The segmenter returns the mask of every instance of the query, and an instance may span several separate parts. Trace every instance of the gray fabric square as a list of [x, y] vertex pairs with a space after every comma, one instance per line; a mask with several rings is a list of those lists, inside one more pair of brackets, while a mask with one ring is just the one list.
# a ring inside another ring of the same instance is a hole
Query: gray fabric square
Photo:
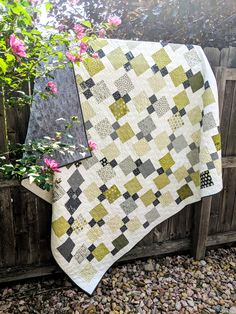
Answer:
[[137, 204], [135, 202], [132, 198], [129, 198], [126, 200], [120, 205], [126, 214], [127, 215], [137, 208]]
[[115, 173], [113, 169], [109, 163], [108, 165], [105, 165], [107, 166], [101, 168], [98, 172], [98, 173], [100, 177], [103, 182], [107, 182], [108, 181], [114, 177], [115, 177]]
[[211, 162], [207, 162], [207, 168], [210, 170], [215, 168], [214, 162], [210, 161]]
[[72, 257], [71, 251], [72, 253], [72, 251], [75, 246], [74, 242], [69, 238], [62, 244], [62, 245], [57, 248], [57, 249], [65, 259], [66, 259], [69, 263]]
[[96, 85], [91, 88], [91, 91], [97, 102], [100, 103], [110, 96], [110, 92], [107, 86], [103, 80], [99, 82]]
[[98, 161], [97, 157], [93, 155], [92, 157], [87, 159], [83, 160], [82, 164], [86, 170], [87, 170], [97, 163]]
[[142, 174], [144, 178], [146, 178], [155, 171], [155, 169], [150, 159], [149, 159], [139, 166], [139, 169]]
[[134, 86], [131, 81], [127, 74], [125, 74], [122, 76], [117, 80], [114, 83], [117, 88], [118, 91], [120, 92], [121, 96], [125, 96], [124, 95], [129, 93], [133, 88], [134, 90]]
[[172, 143], [174, 148], [177, 153], [178, 153], [184, 149], [188, 145], [183, 135], [181, 135], [177, 137]]
[[163, 96], [154, 103], [153, 106], [156, 112], [159, 117], [163, 116], [164, 114], [170, 110], [170, 108], [167, 100], [165, 96]]
[[156, 219], [160, 217], [160, 215], [156, 209], [157, 208], [154, 208], [146, 214], [145, 213], [145, 217], [149, 223], [151, 223], [155, 221]]
[[81, 175], [77, 169], [74, 172], [67, 181], [70, 185], [73, 191], [76, 191], [77, 189], [84, 181], [83, 177]]
[[191, 165], [193, 166], [199, 163], [199, 153], [198, 149], [195, 149], [191, 151], [187, 154], [187, 157]]
[[111, 134], [113, 131], [112, 127], [108, 119], [106, 118], [105, 118], [95, 125], [95, 128], [101, 138], [103, 139], [107, 136]]
[[216, 123], [213, 116], [212, 112], [211, 112], [207, 113], [207, 114], [203, 116], [202, 124], [203, 126], [203, 130], [204, 132], [209, 130], [215, 127], [216, 127]]
[[149, 116], [147, 117], [138, 123], [138, 126], [142, 132], [144, 136], [146, 136], [154, 130], [156, 129], [156, 127], [151, 117]]
[[80, 246], [78, 250], [76, 252], [74, 256], [77, 261], [79, 264], [83, 262], [82, 261], [90, 254], [90, 252], [86, 246], [85, 245], [81, 245], [83, 246]]
[[122, 161], [119, 165], [121, 169], [126, 176], [130, 173], [135, 169], [136, 169], [136, 166], [134, 162], [130, 156], [127, 157], [127, 158]]

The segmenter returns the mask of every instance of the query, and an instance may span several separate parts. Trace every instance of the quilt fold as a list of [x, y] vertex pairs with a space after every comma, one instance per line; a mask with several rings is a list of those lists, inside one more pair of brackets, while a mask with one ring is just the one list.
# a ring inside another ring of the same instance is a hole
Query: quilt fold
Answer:
[[52, 252], [58, 264], [79, 287], [91, 294], [104, 274], [113, 263], [126, 253], [156, 226], [178, 212], [187, 205], [199, 201], [202, 197], [218, 193], [222, 188], [221, 159], [221, 146], [219, 130], [219, 112], [216, 80], [202, 48], [198, 46], [116, 40], [97, 40], [92, 46], [93, 50], [98, 52], [99, 58], [75, 67], [75, 72], [88, 139], [92, 139], [98, 144], [98, 149], [92, 152], [92, 157], [62, 168], [62, 173], [56, 174], [56, 178], [61, 178], [61, 182], [54, 188], [52, 207], [52, 227], [51, 244]]

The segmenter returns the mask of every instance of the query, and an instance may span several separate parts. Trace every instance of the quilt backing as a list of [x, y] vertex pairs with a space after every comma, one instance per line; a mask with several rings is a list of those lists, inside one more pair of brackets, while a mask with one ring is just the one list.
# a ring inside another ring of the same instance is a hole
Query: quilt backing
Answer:
[[62, 173], [56, 174], [56, 178], [61, 178], [61, 183], [56, 186], [53, 196], [52, 227], [51, 245], [53, 254], [59, 265], [77, 285], [89, 293], [93, 291], [103, 275], [112, 264], [127, 252], [156, 226], [178, 212], [188, 204], [198, 201], [204, 196], [219, 192], [222, 188], [221, 161], [221, 146], [219, 130], [219, 121], [217, 87], [213, 73], [203, 51], [199, 46], [115, 40], [97, 40], [91, 47], [100, 57], [75, 68], [76, 80], [79, 91], [87, 136], [97, 142], [98, 149], [92, 152], [92, 157], [62, 168]]

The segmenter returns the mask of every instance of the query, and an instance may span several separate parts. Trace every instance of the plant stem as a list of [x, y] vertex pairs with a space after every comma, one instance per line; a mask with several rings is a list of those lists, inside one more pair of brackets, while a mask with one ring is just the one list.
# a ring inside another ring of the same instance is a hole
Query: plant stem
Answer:
[[3, 131], [3, 145], [2, 149], [4, 152], [9, 151], [9, 147], [8, 130], [7, 113], [6, 103], [5, 94], [5, 90], [3, 86], [2, 87], [2, 108], [1, 113], [2, 113]]

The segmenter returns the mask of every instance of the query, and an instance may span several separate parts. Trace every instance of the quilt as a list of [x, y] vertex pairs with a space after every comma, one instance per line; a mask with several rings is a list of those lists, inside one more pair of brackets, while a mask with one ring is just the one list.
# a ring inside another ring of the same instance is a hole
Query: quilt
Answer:
[[81, 102], [87, 136], [98, 144], [98, 149], [92, 152], [92, 157], [61, 168], [62, 172], [54, 176], [62, 180], [53, 190], [52, 213], [52, 227], [51, 244], [52, 252], [58, 264], [79, 287], [91, 294], [108, 268], [129, 250], [156, 226], [181, 210], [187, 205], [198, 201], [203, 197], [219, 192], [222, 188], [221, 159], [221, 144], [219, 130], [219, 120], [217, 86], [213, 73], [201, 47], [197, 46], [135, 41], [109, 40], [96, 40], [92, 45], [92, 49], [98, 53], [99, 57], [74, 68]]

